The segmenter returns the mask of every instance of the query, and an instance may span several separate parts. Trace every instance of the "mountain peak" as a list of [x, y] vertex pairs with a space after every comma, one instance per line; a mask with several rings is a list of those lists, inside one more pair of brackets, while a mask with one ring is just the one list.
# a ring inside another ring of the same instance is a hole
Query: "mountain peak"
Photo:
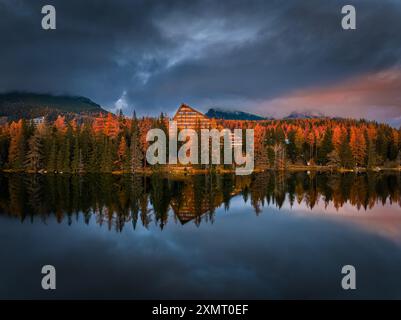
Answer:
[[289, 119], [287, 120], [294, 119], [307, 119], [320, 118], [324, 118], [328, 117], [319, 112], [311, 111], [292, 111], [289, 115], [283, 118], [284, 119]]
[[9, 92], [0, 94], [0, 116], [4, 116], [10, 119], [28, 118], [33, 118], [42, 116], [53, 117], [59, 114], [97, 114], [101, 112], [108, 113], [102, 107], [87, 97], [67, 95], [56, 95], [43, 93], [21, 92]]
[[261, 116], [246, 112], [237, 110], [229, 110], [216, 107], [213, 107], [208, 110], [206, 114], [207, 117], [211, 118], [229, 120], [249, 120], [253, 121], [258, 120], [266, 120], [267, 118]]

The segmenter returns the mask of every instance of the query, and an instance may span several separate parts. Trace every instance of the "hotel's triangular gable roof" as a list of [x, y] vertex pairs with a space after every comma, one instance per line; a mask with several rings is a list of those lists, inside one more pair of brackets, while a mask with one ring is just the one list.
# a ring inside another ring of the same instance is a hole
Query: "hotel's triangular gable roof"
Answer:
[[190, 106], [185, 104], [181, 104], [181, 105], [176, 112], [173, 118], [174, 120], [183, 108], [189, 109], [193, 112], [195, 112], [201, 116], [205, 117], [203, 118], [209, 118], [206, 115], [197, 110]]

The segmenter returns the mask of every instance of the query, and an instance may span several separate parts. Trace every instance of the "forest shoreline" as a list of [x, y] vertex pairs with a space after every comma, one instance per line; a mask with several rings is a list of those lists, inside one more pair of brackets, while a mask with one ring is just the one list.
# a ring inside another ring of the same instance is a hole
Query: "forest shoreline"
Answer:
[[[42, 174], [46, 175], [55, 174], [67, 174], [71, 175], [94, 174], [111, 174], [115, 175], [134, 174], [138, 174], [151, 175], [157, 173], [172, 176], [182, 176], [201, 175], [213, 173], [218, 175], [227, 174], [235, 174], [235, 169], [218, 169], [214, 170], [206, 169], [201, 169], [186, 167], [168, 167], [166, 168], [161, 168], [153, 169], [149, 168], [137, 169], [134, 173], [127, 171], [117, 170], [106, 172], [101, 171], [91, 172], [49, 172], [45, 170], [36, 171], [23, 169], [24, 170], [8, 169], [0, 169], [0, 173], [23, 174]], [[397, 167], [382, 167], [378, 166], [374, 168], [370, 168], [360, 167], [351, 169], [329, 166], [316, 166], [291, 165], [279, 169], [270, 167], [260, 168], [255, 168], [252, 173], [259, 173], [267, 171], [284, 172], [330, 172], [343, 173], [382, 172], [386, 172], [390, 171], [395, 172], [401, 172], [401, 166]]]

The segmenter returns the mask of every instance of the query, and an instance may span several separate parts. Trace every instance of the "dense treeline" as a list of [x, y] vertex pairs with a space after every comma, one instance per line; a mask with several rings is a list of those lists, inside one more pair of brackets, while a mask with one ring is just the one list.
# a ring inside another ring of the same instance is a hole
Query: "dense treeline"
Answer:
[[[163, 114], [157, 118], [129, 118], [109, 114], [79, 123], [75, 120], [67, 121], [61, 115], [54, 121], [36, 125], [32, 122], [23, 119], [0, 127], [0, 168], [16, 171], [38, 172], [43, 171], [72, 173], [121, 171], [126, 172], [136, 172], [148, 167], [145, 158], [147, 146], [146, 133], [150, 128], [159, 128], [168, 133], [168, 118]], [[342, 119], [305, 119], [299, 120], [234, 121], [226, 120], [211, 120], [212, 126], [219, 129], [226, 128], [253, 128], [255, 132], [255, 157], [256, 167], [284, 169], [290, 165], [317, 165], [344, 168], [366, 167], [372, 169], [378, 167], [399, 167], [401, 157], [401, 131], [384, 124], [372, 122]]]
[[116, 118], [110, 114], [108, 116], [78, 124], [76, 120], [66, 121], [64, 117], [60, 116], [53, 123], [44, 123], [37, 125], [23, 119], [0, 127], [0, 168], [18, 171], [40, 172], [39, 171], [72, 173], [95, 172], [110, 172], [116, 170], [122, 170], [126, 172], [132, 172], [144, 166], [144, 149], [146, 145], [140, 132], [144, 132], [143, 124], [150, 127], [159, 125], [158, 120], [148, 119], [142, 121], [126, 119], [121, 116]]
[[131, 224], [135, 229], [138, 224], [145, 226], [156, 225], [161, 228], [170, 222], [181, 223], [192, 221], [198, 225], [203, 222], [213, 222], [217, 208], [223, 203], [225, 209], [230, 208], [232, 197], [241, 196], [245, 202], [250, 202], [256, 214], [262, 213], [262, 208], [270, 206], [282, 208], [286, 202], [291, 207], [297, 203], [302, 204], [311, 209], [325, 207], [331, 204], [337, 209], [348, 203], [361, 210], [365, 210], [388, 203], [401, 206], [401, 174], [395, 173], [318, 173], [309, 175], [304, 172], [288, 173], [281, 171], [268, 171], [250, 176], [220, 175], [196, 175], [177, 180], [165, 178], [157, 174], [151, 176], [98, 174], [84, 175], [42, 175], [12, 174], [0, 175], [0, 213], [13, 216], [21, 220], [46, 220], [55, 216], [58, 222], [66, 221], [70, 224], [81, 216], [86, 223], [95, 221], [100, 224], [104, 224], [120, 232], [126, 223]]
[[[372, 169], [377, 166], [391, 168], [400, 166], [401, 154], [401, 128], [397, 130], [385, 124], [380, 124], [363, 120], [341, 119], [301, 119], [299, 120], [271, 120], [259, 122], [253, 122], [251, 126], [255, 131], [255, 151], [256, 165], [261, 166], [268, 165], [269, 167], [284, 168], [288, 165], [309, 165], [332, 166], [339, 168], [348, 168], [363, 167]], [[225, 121], [224, 125], [231, 128], [242, 124], [234, 121]]]

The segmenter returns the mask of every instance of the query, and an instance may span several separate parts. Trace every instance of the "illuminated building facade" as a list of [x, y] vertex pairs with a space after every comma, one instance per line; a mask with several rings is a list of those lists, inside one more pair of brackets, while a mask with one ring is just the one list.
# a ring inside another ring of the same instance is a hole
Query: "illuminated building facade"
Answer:
[[210, 119], [206, 116], [200, 112], [185, 104], [182, 104], [177, 111], [172, 120], [177, 123], [177, 129], [210, 129]]

